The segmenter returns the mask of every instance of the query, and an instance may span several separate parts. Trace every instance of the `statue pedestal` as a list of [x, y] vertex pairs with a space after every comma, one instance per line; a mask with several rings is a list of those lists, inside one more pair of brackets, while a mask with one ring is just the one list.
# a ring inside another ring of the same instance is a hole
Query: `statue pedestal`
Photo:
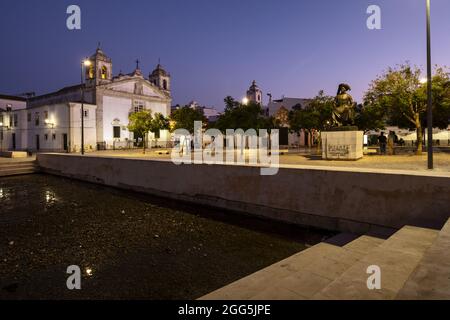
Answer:
[[328, 131], [321, 133], [322, 147], [322, 159], [331, 160], [357, 160], [363, 158], [363, 141], [364, 131]]

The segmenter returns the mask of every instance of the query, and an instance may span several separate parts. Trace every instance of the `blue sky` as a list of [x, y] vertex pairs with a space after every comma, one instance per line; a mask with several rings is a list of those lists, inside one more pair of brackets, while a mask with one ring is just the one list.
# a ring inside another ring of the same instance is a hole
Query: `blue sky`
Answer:
[[[43, 93], [78, 83], [80, 78], [79, 61], [94, 52], [99, 40], [103, 49], [113, 60], [114, 74], [134, 70], [136, 57], [141, 60], [141, 69], [147, 74], [154, 68], [160, 58], [163, 65], [172, 74], [174, 103], [184, 104], [194, 99], [202, 104], [223, 108], [223, 98], [228, 95], [241, 99], [252, 80], [256, 80], [265, 93], [271, 92], [274, 98], [285, 97], [312, 97], [321, 89], [334, 96], [338, 83], [345, 82], [351, 84], [354, 97], [359, 101], [371, 80], [389, 66], [408, 61], [421, 66], [426, 64], [425, 37], [425, 0], [316, 0], [312, 1], [290, 0], [132, 0], [125, 1], [43, 0], [38, 1], [2, 0], [0, 4], [0, 28], [2, 43], [0, 54], [0, 93], [12, 94], [29, 91]], [[450, 0], [432, 0], [433, 63], [450, 66]], [[78, 4], [82, 11], [82, 31], [69, 31], [66, 27], [66, 7], [71, 4]], [[368, 30], [366, 26], [366, 9], [372, 3], [382, 8], [382, 30]]]

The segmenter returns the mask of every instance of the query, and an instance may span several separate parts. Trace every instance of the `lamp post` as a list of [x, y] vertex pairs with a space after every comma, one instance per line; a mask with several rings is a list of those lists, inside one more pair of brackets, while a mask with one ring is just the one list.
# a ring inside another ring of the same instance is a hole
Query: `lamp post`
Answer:
[[91, 61], [86, 58], [86, 59], [82, 61], [81, 66], [81, 154], [84, 155], [84, 105], [84, 70], [91, 65]]
[[430, 11], [430, 0], [426, 0], [426, 5], [427, 27], [427, 143], [428, 165], [428, 169], [433, 169], [433, 133], [432, 104], [432, 84], [431, 47], [431, 34]]
[[[7, 124], [6, 126], [3, 122], [0, 122], [1, 134], [2, 141], [1, 139], [0, 144], [0, 151], [3, 151], [3, 143], [5, 139], [5, 131], [4, 131], [6, 127], [7, 132], [8, 130], [9, 132], [10, 128]], [[8, 151], [8, 146], [7, 149], [6, 151]]]
[[0, 134], [1, 134], [0, 148], [0, 152], [4, 151], [3, 150], [3, 142], [4, 138], [3, 129], [3, 122], [0, 122], [0, 126], [1, 130]]

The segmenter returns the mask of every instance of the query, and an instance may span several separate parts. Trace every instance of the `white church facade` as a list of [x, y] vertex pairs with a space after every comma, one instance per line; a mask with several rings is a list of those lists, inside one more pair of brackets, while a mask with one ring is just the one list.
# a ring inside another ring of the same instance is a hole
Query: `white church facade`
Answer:
[[[113, 76], [113, 67], [112, 60], [98, 47], [96, 51], [89, 59], [89, 64], [84, 73], [84, 84], [67, 87], [55, 92], [27, 99], [26, 104], [23, 108], [5, 108], [0, 105], [0, 144], [1, 150], [20, 150], [36, 152], [40, 151], [77, 152], [81, 150], [81, 117], [84, 116], [84, 142], [86, 152], [101, 149], [123, 148], [131, 146], [141, 139], [128, 130], [128, 119], [130, 114], [145, 109], [151, 111], [152, 115], [159, 112], [166, 117], [170, 115], [172, 98], [171, 93], [171, 76], [164, 70], [160, 64], [145, 78], [139, 67], [139, 62], [132, 73]], [[158, 142], [162, 144], [171, 139], [168, 131], [161, 129], [161, 133], [150, 133], [150, 140], [155, 134], [159, 137]], [[84, 115], [81, 114], [81, 103], [83, 99]]]

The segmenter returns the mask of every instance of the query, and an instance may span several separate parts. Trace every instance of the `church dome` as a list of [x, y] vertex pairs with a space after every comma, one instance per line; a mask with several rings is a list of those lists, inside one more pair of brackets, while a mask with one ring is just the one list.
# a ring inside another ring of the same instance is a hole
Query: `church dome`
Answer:
[[256, 85], [256, 80], [253, 80], [252, 84], [249, 89], [250, 91], [254, 91], [259, 90], [259, 88], [257, 84]]
[[151, 75], [154, 76], [169, 76], [169, 74], [162, 68], [161, 64], [158, 64], [156, 68], [152, 73]]
[[110, 62], [111, 60], [102, 50], [99, 46], [96, 50], [96, 51], [90, 58], [91, 61], [100, 60]]

